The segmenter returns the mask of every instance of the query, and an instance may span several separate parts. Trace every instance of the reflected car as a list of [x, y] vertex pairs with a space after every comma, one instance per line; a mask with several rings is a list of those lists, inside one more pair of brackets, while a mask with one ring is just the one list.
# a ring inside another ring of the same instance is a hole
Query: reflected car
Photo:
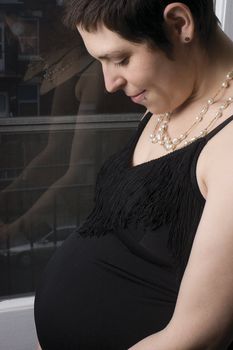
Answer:
[[75, 231], [76, 227], [75, 224], [70, 226], [60, 226], [55, 229], [57, 230], [51, 230], [45, 235], [41, 238], [32, 242], [30, 242], [26, 239], [19, 241], [12, 246], [8, 249], [4, 248], [0, 248], [0, 261], [7, 262], [8, 260], [12, 264], [16, 264], [24, 267], [41, 262], [48, 260], [56, 249], [61, 246], [64, 241], [71, 233]]

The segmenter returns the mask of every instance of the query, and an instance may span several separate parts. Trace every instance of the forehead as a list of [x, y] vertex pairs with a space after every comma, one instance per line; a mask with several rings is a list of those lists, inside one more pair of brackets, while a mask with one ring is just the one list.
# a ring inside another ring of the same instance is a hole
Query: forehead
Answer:
[[96, 31], [90, 32], [85, 30], [79, 26], [76, 26], [81, 36], [88, 51], [92, 56], [100, 58], [103, 56], [119, 53], [123, 51], [132, 51], [136, 50], [140, 46], [143, 44], [137, 44], [127, 40], [121, 37], [121, 36], [102, 25], [98, 27]]

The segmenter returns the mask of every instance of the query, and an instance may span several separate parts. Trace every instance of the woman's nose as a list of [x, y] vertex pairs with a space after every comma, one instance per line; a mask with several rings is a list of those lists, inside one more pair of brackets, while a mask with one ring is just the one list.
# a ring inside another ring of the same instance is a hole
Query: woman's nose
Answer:
[[111, 93], [115, 92], [124, 87], [126, 83], [126, 81], [124, 77], [120, 75], [104, 71], [103, 70], [104, 75], [105, 87], [108, 92]]

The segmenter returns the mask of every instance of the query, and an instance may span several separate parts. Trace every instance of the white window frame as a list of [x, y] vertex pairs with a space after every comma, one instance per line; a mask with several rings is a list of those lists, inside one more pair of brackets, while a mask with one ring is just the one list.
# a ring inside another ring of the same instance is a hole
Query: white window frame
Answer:
[[30, 296], [22, 296], [19, 298], [10, 299], [6, 300], [0, 299], [0, 339], [1, 349], [12, 349], [16, 350], [29, 349], [37, 349], [37, 338], [34, 320], [34, 296], [32, 295]]
[[0, 300], [0, 315], [7, 312], [21, 311], [25, 310], [32, 309], [34, 305], [34, 296], [30, 296], [28, 297], [24, 297], [9, 299], [4, 300]]
[[216, 14], [220, 21], [222, 26], [221, 26], [224, 32], [233, 40], [233, 1], [231, 0], [216, 0], [215, 8], [216, 10]]

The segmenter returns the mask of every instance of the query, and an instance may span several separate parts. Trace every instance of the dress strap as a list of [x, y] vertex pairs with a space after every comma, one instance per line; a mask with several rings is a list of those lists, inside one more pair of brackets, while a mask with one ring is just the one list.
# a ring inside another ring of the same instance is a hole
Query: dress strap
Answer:
[[144, 125], [143, 126], [144, 128], [145, 126], [149, 120], [152, 115], [152, 113], [150, 112], [148, 112], [144, 114], [140, 121], [140, 124]]
[[151, 112], [147, 112], [141, 119], [138, 125], [137, 140], [138, 140], [144, 129], [152, 115], [152, 113]]
[[207, 134], [205, 138], [207, 142], [220, 131], [229, 123], [233, 120], [233, 115], [232, 115], [223, 122], [220, 124], [215, 128], [208, 134]]
[[136, 136], [133, 139], [133, 147], [135, 146], [137, 142], [145, 127], [149, 120], [152, 115], [152, 113], [151, 112], [147, 112], [141, 119], [139, 122], [137, 129], [137, 130], [134, 136]]
[[[152, 115], [152, 113], [150, 112], [146, 112], [140, 120], [137, 126], [135, 131], [125, 146], [124, 149], [127, 153], [126, 158], [127, 156], [127, 160], [131, 165], [131, 157], [138, 140], [146, 125]], [[120, 150], [119, 157], [122, 157], [121, 152]]]

